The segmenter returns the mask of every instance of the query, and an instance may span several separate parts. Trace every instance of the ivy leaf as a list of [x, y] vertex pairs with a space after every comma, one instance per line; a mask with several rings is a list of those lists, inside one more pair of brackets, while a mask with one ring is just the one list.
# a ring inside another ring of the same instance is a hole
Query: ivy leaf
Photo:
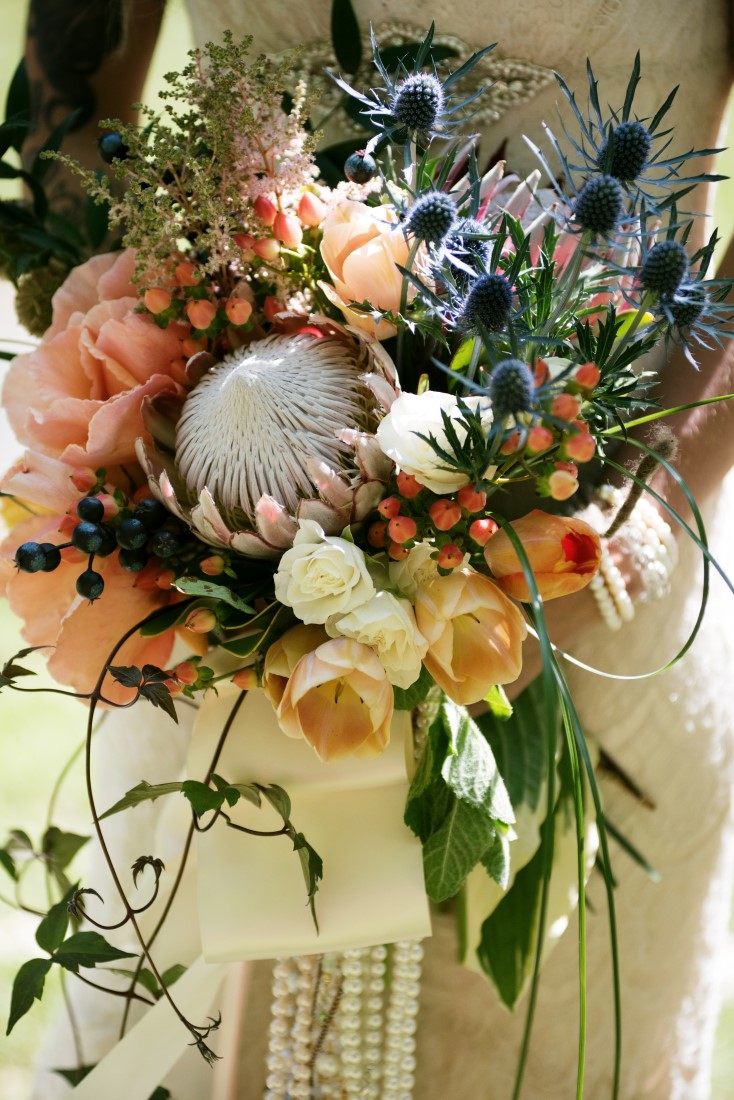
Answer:
[[234, 789], [243, 797], [254, 805], [259, 808], [262, 803], [260, 793], [260, 787], [256, 784], [232, 784], [228, 789]]
[[254, 614], [255, 609], [235, 593], [225, 586], [216, 584], [210, 581], [191, 577], [184, 577], [176, 579], [175, 586], [179, 591], [189, 595], [202, 596], [223, 602], [246, 614]]
[[124, 958], [135, 958], [134, 953], [122, 951], [107, 942], [97, 931], [85, 931], [73, 934], [59, 946], [53, 956], [53, 961], [57, 962], [65, 968], [76, 973], [80, 967], [94, 967], [99, 963], [115, 961]]
[[469, 873], [494, 841], [495, 829], [493, 822], [481, 808], [455, 797], [446, 818], [438, 830], [432, 834], [424, 845], [423, 856], [425, 880], [427, 893], [436, 902], [447, 900], [458, 892]]
[[359, 67], [362, 55], [362, 46], [360, 29], [350, 0], [333, 0], [331, 15], [331, 36], [336, 59], [341, 68], [350, 74], [354, 74]]
[[178, 724], [178, 717], [169, 688], [165, 684], [158, 682], [145, 682], [140, 687], [140, 694], [155, 707], [159, 707], [163, 710]]
[[421, 664], [421, 672], [416, 681], [406, 690], [393, 685], [394, 699], [395, 710], [412, 710], [424, 701], [435, 682], [425, 666]]
[[11, 997], [11, 1003], [6, 1035], [10, 1034], [16, 1024], [32, 1007], [34, 1000], [41, 1000], [45, 982], [45, 978], [52, 965], [52, 960], [47, 958], [36, 958], [28, 961], [21, 966], [15, 977]]
[[294, 850], [298, 853], [307, 889], [308, 901], [317, 934], [319, 929], [315, 906], [315, 896], [319, 888], [318, 883], [323, 877], [323, 861], [317, 852], [308, 842], [303, 833], [294, 833], [292, 837]]
[[182, 782], [170, 782], [153, 785], [143, 779], [139, 784], [127, 791], [121, 799], [101, 815], [100, 820], [146, 801], [153, 801], [164, 795], [181, 792], [182, 788]]
[[216, 810], [221, 807], [225, 799], [224, 793], [214, 789], [207, 784], [196, 780], [185, 780], [181, 785], [181, 791], [190, 803], [195, 814], [199, 817], [211, 810]]
[[66, 934], [69, 920], [68, 906], [78, 888], [74, 885], [61, 900], [50, 908], [45, 916], [41, 921], [36, 931], [35, 938], [40, 948], [50, 954], [54, 953], [62, 943]]
[[110, 666], [108, 670], [113, 679], [125, 687], [132, 688], [138, 688], [142, 682], [143, 679], [141, 670], [135, 666]]
[[284, 823], [289, 820], [291, 812], [291, 801], [286, 791], [281, 787], [275, 784], [264, 786], [257, 784], [258, 789], [270, 803], [283, 819]]
[[161, 974], [162, 983], [164, 987], [168, 988], [174, 984], [187, 971], [187, 967], [182, 964], [173, 964]]
[[157, 999], [160, 995], [160, 990], [156, 979], [152, 971], [145, 967], [141, 968], [139, 972], [128, 969], [110, 967], [106, 969], [110, 972], [129, 979], [135, 978], [138, 983], [149, 993]]
[[0, 864], [3, 868], [13, 880], [17, 880], [17, 874], [14, 861], [9, 852], [5, 849], [0, 849]]
[[64, 832], [55, 826], [50, 826], [46, 831], [42, 839], [42, 853], [50, 869], [54, 873], [65, 869], [84, 845], [89, 841], [90, 837], [68, 832]]

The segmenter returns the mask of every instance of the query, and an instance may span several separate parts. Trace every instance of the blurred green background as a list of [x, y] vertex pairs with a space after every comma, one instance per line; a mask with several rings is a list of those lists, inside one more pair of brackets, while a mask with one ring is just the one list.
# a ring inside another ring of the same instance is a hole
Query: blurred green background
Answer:
[[[32, 700], [7, 691], [3, 694], [0, 736], [3, 758], [0, 804], [0, 844], [10, 828], [24, 828], [37, 844], [43, 831], [53, 780], [79, 744], [83, 729], [83, 709], [75, 701], [57, 696], [39, 696]], [[49, 992], [8, 1038], [0, 1039], [0, 1100], [27, 1100], [32, 1059], [45, 1025], [57, 1007], [61, 991], [51, 980]], [[0, 1026], [4, 1035], [12, 979], [20, 962], [39, 953], [33, 938], [36, 920], [16, 912], [0, 901]], [[191, 43], [189, 26], [181, 0], [169, 0], [163, 28], [143, 99], [154, 104], [163, 73], [179, 65]], [[726, 974], [727, 998], [719, 1028], [715, 1064], [715, 1081], [711, 1100], [734, 1100], [734, 951], [731, 947], [721, 965]], [[3, 33], [0, 39], [1, 101], [23, 48], [26, 5], [20, 0], [0, 0]], [[79, 767], [75, 767], [64, 786], [53, 821], [73, 831], [87, 834], [90, 830]], [[715, 219], [726, 242], [734, 229], [734, 183], [719, 186]], [[0, 658], [5, 658], [23, 645], [14, 616], [0, 604]], [[0, 283], [0, 340], [26, 336], [16, 325], [9, 285]], [[6, 422], [0, 419], [0, 465], [5, 466], [15, 451]], [[25, 899], [43, 904], [43, 883], [29, 878]], [[718, 171], [734, 176], [734, 149], [720, 156]], [[9, 897], [11, 882], [4, 874], [0, 882], [0, 896]], [[0, 197], [13, 195], [12, 184], [0, 180]], [[734, 107], [731, 116], [730, 134], [734, 135]]]

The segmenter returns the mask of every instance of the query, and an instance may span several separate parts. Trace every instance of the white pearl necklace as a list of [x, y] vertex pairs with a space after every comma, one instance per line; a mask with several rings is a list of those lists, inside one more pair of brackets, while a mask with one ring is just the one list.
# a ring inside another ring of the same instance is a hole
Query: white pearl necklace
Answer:
[[271, 1017], [268, 1046], [265, 1100], [411, 1100], [414, 1086], [416, 1033], [423, 947], [419, 941], [407, 940], [390, 945], [360, 948], [319, 956], [302, 956], [277, 960], [273, 970]]

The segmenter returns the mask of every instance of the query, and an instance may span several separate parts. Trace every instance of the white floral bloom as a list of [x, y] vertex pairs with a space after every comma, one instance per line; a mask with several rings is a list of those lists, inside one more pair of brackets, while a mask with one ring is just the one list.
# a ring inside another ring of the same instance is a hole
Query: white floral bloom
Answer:
[[381, 591], [346, 615], [332, 617], [326, 624], [326, 630], [332, 637], [343, 636], [362, 642], [376, 651], [392, 684], [402, 688], [409, 688], [420, 676], [422, 659], [427, 652], [428, 642], [418, 630], [412, 606], [408, 600], [398, 598], [387, 592]]
[[[460, 421], [462, 414], [455, 396], [437, 391], [427, 390], [420, 394], [403, 393], [396, 399], [378, 427], [377, 439], [383, 451], [396, 463], [400, 470], [412, 475], [433, 492], [440, 494], [453, 493], [470, 482], [468, 477], [446, 466], [430, 444], [418, 435], [433, 436], [441, 447], [451, 454], [451, 449], [445, 434], [442, 416], [443, 411], [453, 420]], [[488, 432], [493, 418], [489, 400], [482, 397], [464, 397], [464, 403], [472, 410], [480, 409], [483, 429]], [[463, 442], [467, 430], [458, 422], [456, 428], [458, 439]]]
[[333, 615], [346, 614], [373, 597], [375, 589], [367, 569], [365, 556], [362, 550], [346, 539], [325, 535], [323, 529], [313, 520], [301, 520], [292, 548], [286, 551], [281, 560], [274, 578], [276, 598], [285, 605], [292, 608], [297, 617], [305, 624], [322, 624]]
[[419, 587], [423, 586], [431, 582], [438, 574], [437, 560], [430, 556], [436, 552], [435, 546], [430, 542], [424, 541], [414, 545], [407, 557], [399, 561], [390, 561], [388, 570], [391, 583], [401, 591], [408, 599], [413, 600]]

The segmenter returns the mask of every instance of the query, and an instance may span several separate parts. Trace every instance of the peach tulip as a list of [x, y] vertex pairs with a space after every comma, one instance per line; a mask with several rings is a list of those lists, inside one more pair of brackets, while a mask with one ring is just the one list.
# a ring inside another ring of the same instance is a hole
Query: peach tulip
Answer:
[[395, 327], [382, 319], [377, 324], [370, 315], [350, 309], [350, 303], [367, 301], [378, 310], [398, 312], [400, 306], [403, 278], [396, 265], [406, 266], [409, 248], [395, 212], [390, 206], [369, 207], [359, 201], [347, 200], [340, 203], [325, 219], [322, 226], [321, 253], [334, 285], [321, 284], [324, 294], [340, 309], [348, 323], [383, 341], [396, 333]]
[[[539, 510], [535, 510], [510, 525], [522, 543], [531, 565], [537, 586], [543, 599], [550, 599], [570, 594], [584, 588], [598, 571], [601, 554], [600, 537], [586, 522], [575, 518], [551, 515]], [[501, 530], [490, 539], [484, 550], [485, 560], [503, 591], [514, 599], [528, 602], [530, 594], [519, 559], [506, 532]]]
[[288, 681], [277, 714], [280, 727], [291, 738], [304, 737], [324, 763], [350, 755], [365, 757], [380, 754], [388, 744], [393, 707], [393, 690], [380, 659], [372, 648], [353, 639], [338, 636], [324, 643], [300, 659]]
[[520, 609], [502, 592], [495, 582], [468, 567], [434, 579], [419, 588], [415, 598], [415, 611], [418, 629], [428, 641], [429, 647], [423, 663], [444, 692], [457, 703], [468, 705], [484, 698], [493, 686], [512, 682], [519, 676], [522, 665], [521, 647], [527, 631]]
[[262, 676], [262, 686], [275, 710], [279, 707], [289, 679], [301, 657], [311, 652], [329, 639], [323, 626], [314, 624], [299, 624], [289, 630], [270, 646], [265, 658]]

